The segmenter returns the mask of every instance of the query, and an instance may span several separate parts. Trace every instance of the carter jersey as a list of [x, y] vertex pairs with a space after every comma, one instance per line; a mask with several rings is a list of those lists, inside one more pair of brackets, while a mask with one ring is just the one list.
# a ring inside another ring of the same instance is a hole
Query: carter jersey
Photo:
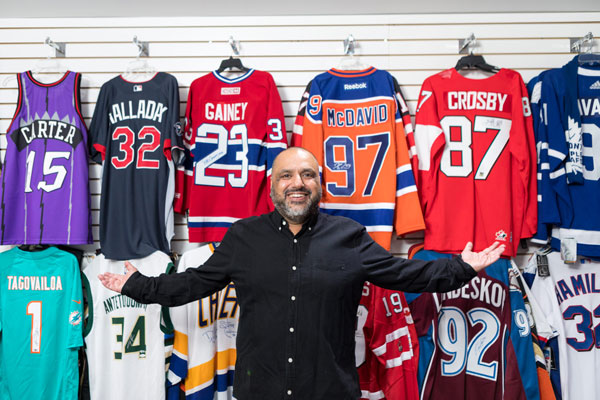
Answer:
[[[92, 400], [115, 399], [130, 399], [165, 400], [165, 353], [164, 332], [161, 327], [161, 306], [157, 304], [141, 304], [130, 298], [105, 288], [99, 280], [98, 275], [105, 272], [121, 274], [125, 271], [124, 262], [107, 260], [103, 255], [98, 255], [84, 270], [83, 280], [86, 288], [89, 307], [85, 335], [86, 351], [89, 364], [90, 394]], [[157, 276], [172, 269], [171, 259], [164, 253], [156, 252], [149, 256], [130, 262], [145, 276]]]
[[104, 255], [109, 259], [124, 260], [144, 257], [157, 250], [170, 253], [170, 241], [174, 234], [173, 206], [175, 170], [174, 160], [178, 161], [182, 151], [179, 118], [179, 97], [177, 80], [171, 75], [160, 72], [147, 82], [129, 82], [118, 76], [102, 85], [90, 129], [92, 141], [92, 158], [97, 162], [103, 162], [102, 191], [100, 206], [100, 244]]
[[39, 83], [29, 71], [17, 75], [19, 97], [16, 112], [6, 134], [7, 145], [0, 186], [0, 244], [83, 244], [92, 243], [90, 204], [88, 177], [87, 131], [80, 109], [80, 99], [79, 95], [81, 74], [69, 71], [57, 82], [50, 84]]
[[361, 399], [369, 400], [378, 399], [402, 400], [419, 399], [419, 394], [417, 379], [418, 347], [418, 339], [413, 321], [403, 293], [378, 287], [365, 281], [361, 300], [357, 313], [356, 346], [356, 360], [361, 391]]
[[[419, 337], [419, 379], [422, 400], [447, 399], [450, 392], [453, 398], [468, 399], [539, 399], [539, 391], [530, 330], [521, 292], [510, 285], [510, 260], [501, 259], [481, 272], [462, 288], [446, 293], [425, 293], [418, 295], [406, 295]], [[423, 250], [415, 254], [414, 258], [428, 260], [452, 255]]]
[[186, 123], [184, 141], [186, 152], [185, 167], [178, 168], [175, 211], [181, 213], [188, 211], [189, 242], [221, 241], [230, 224], [240, 219], [273, 211], [273, 206], [269, 196], [271, 168], [274, 158], [287, 147], [286, 132], [281, 101], [274, 80], [268, 72], [250, 69], [245, 75], [230, 79], [214, 71], [195, 80], [190, 87], [186, 112]]
[[[560, 377], [563, 399], [596, 399], [600, 397], [600, 384], [597, 378], [597, 372], [600, 367], [600, 345], [598, 339], [598, 329], [600, 318], [600, 263], [581, 258], [575, 264], [564, 264], [558, 251], [547, 254], [549, 276], [536, 276], [531, 290], [551, 326], [558, 332], [558, 341], [560, 364]], [[531, 262], [535, 263], [537, 259], [533, 256]]]
[[530, 109], [526, 89], [520, 75], [514, 71], [502, 68], [497, 74], [485, 79], [467, 79], [453, 69], [449, 69], [428, 78], [423, 84], [417, 110], [414, 138], [418, 168], [417, 179], [426, 226], [425, 237], [425, 249], [458, 254], [469, 240], [474, 243], [474, 251], [482, 250], [495, 240], [506, 245], [504, 255], [515, 256], [519, 239], [531, 237], [537, 231], [536, 156]]
[[[230, 283], [224, 289], [210, 296], [183, 306], [171, 308], [171, 318], [175, 332], [175, 342], [168, 375], [169, 384], [174, 385], [183, 380], [187, 400], [213, 399], [218, 400], [233, 400], [233, 382], [236, 357], [236, 341], [239, 311], [234, 283]], [[215, 245], [209, 244], [184, 253], [179, 263], [178, 272], [182, 272], [191, 267], [195, 267], [205, 262], [213, 253]]]
[[28, 252], [15, 248], [0, 254], [0, 375], [0, 398], [5, 400], [30, 399], [59, 400], [78, 400], [78, 348], [82, 346], [82, 294], [79, 268], [75, 256], [55, 248], [51, 247], [38, 252]]
[[321, 174], [323, 193], [320, 206], [322, 212], [348, 217], [364, 225], [373, 239], [389, 251], [393, 229], [398, 235], [423, 229], [424, 225], [409, 155], [406, 134], [412, 132], [408, 110], [396, 81], [388, 72], [371, 67], [362, 71], [343, 71], [332, 69], [315, 77], [309, 86], [308, 100], [302, 100], [294, 131], [293, 145], [305, 147], [317, 157]]

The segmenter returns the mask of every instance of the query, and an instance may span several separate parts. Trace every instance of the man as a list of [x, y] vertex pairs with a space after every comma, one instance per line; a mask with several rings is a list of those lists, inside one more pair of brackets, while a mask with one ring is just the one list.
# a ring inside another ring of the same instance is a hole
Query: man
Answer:
[[477, 272], [498, 259], [504, 248], [496, 243], [480, 253], [473, 253], [469, 243], [460, 257], [433, 261], [407, 260], [394, 257], [371, 239], [363, 226], [351, 220], [318, 212], [321, 190], [317, 161], [312, 154], [302, 148], [291, 148], [280, 153], [273, 163], [271, 193], [276, 210], [269, 214], [237, 221], [228, 231], [221, 244], [205, 264], [182, 273], [154, 278], [144, 277], [128, 262], [126, 275], [105, 274], [98, 276], [107, 287], [143, 303], [157, 302], [166, 306], [181, 305], [209, 295], [234, 281], [241, 311], [238, 331], [234, 394], [238, 400], [305, 399], [359, 399], [360, 393], [354, 358], [354, 334], [356, 314], [365, 280], [386, 288], [412, 292], [429, 291], [443, 292], [458, 288], [475, 276]]

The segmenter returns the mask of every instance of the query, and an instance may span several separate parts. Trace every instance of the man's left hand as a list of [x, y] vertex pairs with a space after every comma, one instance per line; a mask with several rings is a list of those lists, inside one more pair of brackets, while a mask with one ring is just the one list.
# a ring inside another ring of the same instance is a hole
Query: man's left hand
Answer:
[[465, 247], [465, 248], [461, 254], [462, 260], [469, 264], [478, 272], [482, 270], [499, 259], [501, 255], [505, 250], [505, 245], [495, 241], [491, 246], [477, 253], [472, 251], [473, 247], [472, 242], [468, 242]]

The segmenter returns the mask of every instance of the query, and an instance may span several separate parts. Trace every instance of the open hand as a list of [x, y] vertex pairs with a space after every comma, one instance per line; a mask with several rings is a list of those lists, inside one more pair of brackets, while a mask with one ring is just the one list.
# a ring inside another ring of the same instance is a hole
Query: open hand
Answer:
[[462, 259], [469, 264], [478, 272], [482, 270], [499, 259], [501, 255], [505, 250], [505, 245], [495, 241], [491, 246], [479, 252], [472, 252], [473, 246], [472, 242], [468, 242], [465, 247], [465, 248], [461, 254]]
[[107, 272], [102, 274], [98, 275], [98, 277], [102, 284], [107, 288], [116, 292], [121, 293], [123, 287], [126, 282], [132, 274], [138, 271], [129, 261], [125, 261], [125, 267], [127, 271], [124, 275]]

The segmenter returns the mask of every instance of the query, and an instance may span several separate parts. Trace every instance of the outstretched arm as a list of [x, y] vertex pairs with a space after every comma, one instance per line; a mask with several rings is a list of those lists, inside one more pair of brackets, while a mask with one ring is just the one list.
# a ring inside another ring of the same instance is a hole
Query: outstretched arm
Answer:
[[107, 288], [116, 292], [121, 293], [123, 287], [127, 281], [134, 273], [138, 271], [129, 261], [125, 261], [125, 267], [127, 271], [124, 275], [106, 272], [97, 276], [102, 284]]
[[498, 260], [504, 251], [506, 246], [495, 241], [491, 246], [477, 253], [472, 251], [473, 247], [472, 242], [468, 242], [461, 254], [462, 259], [472, 267], [477, 273]]

